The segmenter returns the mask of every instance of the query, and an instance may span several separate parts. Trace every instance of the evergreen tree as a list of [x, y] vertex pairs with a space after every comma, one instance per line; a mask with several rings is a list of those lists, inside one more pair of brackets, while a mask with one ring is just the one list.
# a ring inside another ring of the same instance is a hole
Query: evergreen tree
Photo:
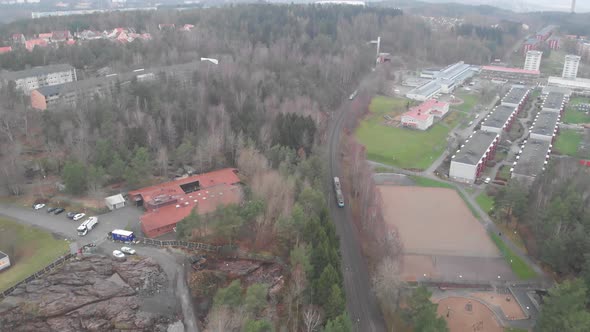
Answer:
[[82, 194], [86, 191], [88, 182], [85, 166], [81, 163], [76, 161], [70, 161], [65, 164], [62, 173], [62, 178], [66, 187], [66, 189], [69, 193], [78, 195]]

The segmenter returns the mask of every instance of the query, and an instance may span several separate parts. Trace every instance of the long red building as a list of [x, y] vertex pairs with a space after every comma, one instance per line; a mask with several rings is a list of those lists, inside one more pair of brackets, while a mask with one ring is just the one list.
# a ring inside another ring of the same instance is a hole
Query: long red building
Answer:
[[205, 214], [215, 211], [217, 206], [242, 202], [242, 193], [237, 169], [227, 168], [211, 172], [175, 180], [129, 192], [130, 200], [145, 208], [146, 212], [140, 217], [141, 227], [144, 235], [148, 237], [157, 237], [173, 231], [177, 223], [189, 215], [196, 206], [198, 214]]

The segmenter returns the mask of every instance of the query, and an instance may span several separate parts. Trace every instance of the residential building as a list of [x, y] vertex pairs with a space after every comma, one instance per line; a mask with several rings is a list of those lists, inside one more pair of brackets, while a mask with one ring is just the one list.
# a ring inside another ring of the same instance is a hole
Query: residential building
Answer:
[[4, 47], [0, 47], [0, 54], [3, 54], [12, 52], [12, 50], [13, 50], [11, 46], [8, 46]]
[[552, 35], [547, 41], [547, 43], [550, 49], [555, 50], [559, 50], [561, 45], [560, 44], [560, 38], [556, 36]]
[[483, 66], [480, 75], [481, 78], [486, 79], [493, 81], [505, 81], [515, 83], [524, 84], [528, 84], [533, 85], [539, 80], [540, 76], [540, 72], [537, 70], [526, 70], [518, 68], [513, 68], [497, 66]]
[[558, 26], [553, 25], [549, 25], [538, 31], [536, 35], [536, 39], [540, 41], [545, 41], [553, 34], [557, 27]]
[[543, 112], [552, 112], [557, 113], [562, 115], [565, 108], [566, 103], [568, 102], [569, 98], [566, 94], [558, 92], [549, 92], [544, 98], [543, 102], [541, 106]]
[[130, 201], [139, 206], [143, 206], [146, 211], [140, 218], [141, 228], [145, 236], [154, 238], [173, 231], [177, 223], [185, 218], [194, 210], [201, 215], [213, 212], [221, 205], [236, 204], [242, 202], [242, 193], [237, 169], [228, 168], [192, 176], [129, 192]]
[[573, 79], [565, 79], [561, 77], [554, 77], [552, 76], [548, 78], [548, 85], [551, 86], [566, 88], [570, 89], [578, 94], [590, 95], [590, 79], [579, 78]]
[[4, 85], [10, 81], [14, 81], [16, 85], [16, 88], [21, 90], [28, 94], [31, 91], [42, 87], [56, 85], [75, 81], [77, 80], [75, 67], [65, 64], [61, 64], [57, 65], [51, 65], [40, 67], [35, 67], [25, 70], [12, 72], [8, 71], [4, 71], [0, 72], [0, 79]]
[[497, 133], [482, 131], [474, 131], [451, 158], [451, 162], [449, 176], [454, 180], [466, 182], [473, 182], [480, 177], [486, 167], [486, 161], [493, 160], [500, 137]]
[[578, 55], [587, 60], [590, 56], [590, 42], [589, 42], [582, 40], [578, 42], [577, 49]]
[[42, 33], [38, 34], [38, 39], [40, 39], [44, 40], [48, 42], [50, 42], [52, 37], [52, 33], [51, 32], [49, 33]]
[[523, 54], [526, 54], [527, 52], [532, 50], [536, 50], [539, 44], [539, 40], [538, 40], [535, 38], [528, 38], [523, 44]]
[[30, 40], [27, 40], [25, 43], [25, 48], [30, 52], [32, 52], [35, 47], [44, 47], [48, 46], [48, 42], [46, 40], [42, 39], [34, 39]]
[[112, 211], [121, 208], [125, 206], [125, 199], [122, 194], [118, 194], [116, 195], [110, 196], [105, 198], [105, 205]]
[[70, 32], [71, 31], [65, 30], [61, 31], [53, 31], [51, 36], [51, 40], [54, 42], [64, 42], [68, 40], [72, 39], [72, 36]]
[[532, 139], [528, 139], [522, 147], [511, 169], [511, 178], [525, 185], [530, 186], [534, 181], [537, 175], [541, 174], [545, 169], [549, 159], [552, 145], [550, 141]]
[[26, 39], [24, 35], [20, 33], [16, 33], [12, 35], [12, 42], [15, 44], [24, 44], [26, 41]]
[[409, 111], [404, 113], [401, 118], [401, 123], [403, 126], [421, 130], [425, 130], [432, 126], [435, 118], [442, 118], [449, 112], [449, 104], [447, 103], [432, 99], [430, 99], [415, 107], [411, 107]]
[[3, 252], [0, 251], [0, 271], [1, 271], [10, 267], [11, 265], [9, 256]]
[[576, 79], [578, 71], [579, 63], [581, 59], [581, 57], [576, 55], [566, 55], [562, 74], [562, 78], [569, 79]]
[[117, 82], [118, 76], [103, 77], [71, 82], [48, 86], [44, 86], [31, 91], [30, 98], [32, 108], [39, 110], [50, 110], [60, 105], [75, 106], [78, 100], [82, 98], [89, 100], [95, 96], [103, 97], [109, 95]]
[[535, 71], [539, 71], [543, 52], [539, 51], [531, 50], [526, 53], [526, 56], [523, 70]]
[[488, 132], [493, 132], [501, 135], [503, 131], [509, 131], [513, 122], [516, 118], [518, 113], [518, 108], [511, 106], [501, 105], [498, 106], [491, 112], [486, 116], [481, 125], [481, 130]]
[[560, 118], [560, 114], [553, 112], [546, 112], [540, 111], [536, 116], [533, 121], [532, 126], [530, 129], [529, 137], [532, 139], [548, 141], [553, 143], [555, 138], [558, 133], [558, 125]]
[[511, 88], [501, 101], [501, 105], [517, 108], [517, 112], [518, 111], [522, 110], [528, 98], [530, 90], [523, 86], [517, 85], [513, 85]]

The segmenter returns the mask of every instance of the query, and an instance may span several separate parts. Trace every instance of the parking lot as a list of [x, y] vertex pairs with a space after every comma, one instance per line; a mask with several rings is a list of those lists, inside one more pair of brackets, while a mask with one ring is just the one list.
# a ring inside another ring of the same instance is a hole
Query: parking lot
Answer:
[[106, 238], [107, 233], [115, 229], [123, 229], [128, 228], [134, 231], [139, 230], [139, 221], [142, 211], [135, 207], [126, 207], [104, 214], [98, 216], [99, 220], [98, 224], [86, 236], [82, 237], [78, 236], [76, 228], [90, 216], [88, 215], [77, 222], [66, 217], [67, 212], [57, 215], [51, 213], [47, 213], [47, 207], [37, 210], [15, 206], [0, 204], [0, 215], [13, 219], [23, 223], [36, 226], [63, 237], [74, 242], [78, 242], [79, 246]]

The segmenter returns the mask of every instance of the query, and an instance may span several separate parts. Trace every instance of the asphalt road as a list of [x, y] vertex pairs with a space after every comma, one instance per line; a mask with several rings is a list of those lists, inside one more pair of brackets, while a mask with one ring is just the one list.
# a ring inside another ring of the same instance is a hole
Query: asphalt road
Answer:
[[[362, 255], [355, 228], [353, 224], [352, 214], [348, 203], [343, 209], [337, 206], [333, 193], [331, 191], [329, 203], [332, 219], [335, 224], [336, 231], [340, 238], [340, 249], [342, 257], [344, 282], [347, 301], [347, 308], [351, 319], [357, 331], [386, 331], [385, 324], [375, 295], [372, 290], [366, 261]], [[345, 102], [341, 106], [331, 124], [328, 132], [330, 178], [337, 176], [343, 178], [338, 156], [340, 152], [340, 138], [345, 115], [350, 109], [350, 102]]]

